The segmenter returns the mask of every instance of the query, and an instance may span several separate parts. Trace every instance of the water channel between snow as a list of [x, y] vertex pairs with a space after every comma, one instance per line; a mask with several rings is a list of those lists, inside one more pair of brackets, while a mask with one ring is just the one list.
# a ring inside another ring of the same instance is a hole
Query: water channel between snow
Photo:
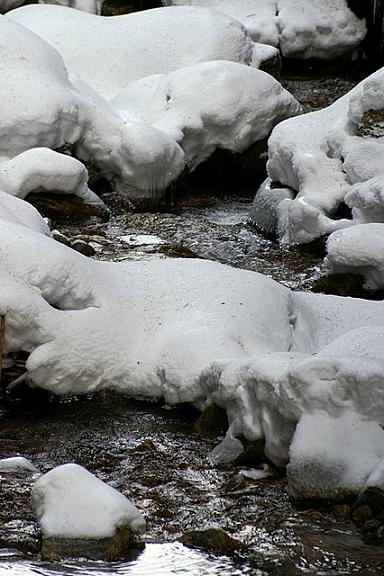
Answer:
[[[156, 404], [143, 404], [122, 398], [98, 396], [94, 398], [30, 401], [0, 415], [0, 453], [6, 457], [18, 454], [29, 457], [43, 473], [57, 465], [72, 461], [78, 462], [132, 499], [144, 514], [148, 525], [145, 548], [134, 560], [109, 564], [84, 560], [50, 563], [38, 561], [38, 529], [29, 501], [32, 477], [0, 475], [0, 575], [21, 576], [105, 576], [110, 575], [157, 576], [186, 575], [190, 576], [336, 574], [384, 575], [384, 549], [364, 544], [357, 528], [347, 520], [337, 522], [332, 510], [298, 510], [292, 507], [287, 495], [285, 478], [273, 469], [271, 476], [260, 480], [248, 464], [211, 466], [205, 457], [217, 442], [199, 437], [191, 426], [197, 415], [184, 407], [170, 410]], [[78, 235], [92, 244], [99, 259], [120, 261], [141, 258], [154, 258], [174, 256], [200, 256], [266, 274], [294, 289], [308, 289], [319, 274], [321, 257], [299, 251], [281, 251], [277, 243], [258, 234], [246, 222], [253, 189], [244, 195], [206, 193], [196, 201], [186, 201], [175, 213], [153, 214], [132, 213], [115, 215], [108, 224], [78, 228], [66, 226], [61, 230], [70, 237]], [[230, 556], [212, 554], [184, 546], [180, 541], [186, 531], [202, 528], [207, 525], [218, 525], [245, 544], [245, 548]], [[323, 106], [350, 88], [350, 80], [336, 79], [303, 81], [291, 77], [287, 85], [310, 109]]]

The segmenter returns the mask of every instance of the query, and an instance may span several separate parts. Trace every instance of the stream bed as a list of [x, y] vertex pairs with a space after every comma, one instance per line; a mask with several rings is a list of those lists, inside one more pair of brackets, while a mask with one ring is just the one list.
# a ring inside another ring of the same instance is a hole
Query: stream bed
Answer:
[[[133, 500], [147, 520], [146, 548], [129, 562], [107, 563], [82, 560], [48, 563], [39, 560], [40, 533], [30, 503], [30, 489], [36, 477], [26, 474], [0, 474], [0, 574], [15, 576], [51, 576], [158, 575], [219, 576], [256, 575], [289, 576], [309, 574], [384, 575], [384, 547], [365, 543], [360, 530], [346, 517], [340, 519], [333, 508], [297, 510], [288, 499], [285, 475], [262, 462], [257, 466], [227, 464], [213, 467], [206, 456], [219, 440], [204, 439], [192, 427], [198, 415], [191, 407], [171, 408], [160, 404], [142, 403], [109, 394], [98, 394], [93, 397], [56, 399], [34, 391], [29, 399], [12, 403], [0, 412], [0, 457], [21, 455], [30, 459], [43, 473], [60, 464], [77, 462]], [[266, 274], [293, 289], [309, 289], [320, 273], [321, 256], [300, 250], [282, 251], [276, 242], [257, 233], [247, 222], [248, 210], [256, 189], [250, 188], [237, 196], [230, 190], [212, 190], [184, 199], [174, 211], [157, 214], [115, 211], [109, 222], [77, 226], [61, 225], [60, 229], [67, 237], [84, 239], [94, 247], [96, 259], [121, 261], [140, 258], [203, 257]], [[284, 79], [285, 85], [311, 110], [323, 107], [352, 87], [357, 80], [338, 76], [304, 78], [293, 73]], [[219, 526], [246, 546], [233, 553], [215, 554], [184, 546], [181, 541], [184, 533], [208, 526]], [[257, 478], [260, 469], [269, 470], [270, 476]]]

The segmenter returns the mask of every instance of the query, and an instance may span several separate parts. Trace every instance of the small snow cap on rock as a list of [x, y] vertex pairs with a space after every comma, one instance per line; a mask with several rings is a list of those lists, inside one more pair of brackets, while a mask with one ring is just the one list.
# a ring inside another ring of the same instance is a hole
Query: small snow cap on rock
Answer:
[[117, 529], [127, 524], [133, 533], [142, 534], [145, 530], [145, 520], [133, 503], [120, 493], [97, 478], [85, 469], [77, 464], [70, 463], [57, 467], [38, 479], [32, 490], [32, 502], [42, 529], [43, 537], [64, 538], [102, 539], [114, 536]]
[[38, 469], [34, 465], [33, 463], [24, 457], [19, 456], [15, 457], [11, 457], [0, 460], [0, 473], [28, 472], [37, 473]]

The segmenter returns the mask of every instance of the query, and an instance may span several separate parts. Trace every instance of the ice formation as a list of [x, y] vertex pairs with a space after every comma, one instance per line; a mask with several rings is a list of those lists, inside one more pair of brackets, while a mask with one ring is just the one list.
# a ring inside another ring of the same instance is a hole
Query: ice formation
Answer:
[[227, 14], [242, 22], [255, 42], [260, 42], [279, 47], [284, 57], [293, 58], [316, 58], [328, 60], [335, 58], [352, 51], [361, 43], [366, 33], [366, 26], [364, 21], [358, 19], [349, 8], [347, 0], [324, 0], [320, 4], [317, 0], [167, 0], [162, 0], [163, 5], [168, 6], [174, 5], [181, 6], [196, 5], [214, 8]]
[[301, 106], [274, 78], [266, 73], [238, 63], [225, 61], [210, 61], [183, 68], [165, 75], [157, 74], [132, 83], [112, 99], [111, 103], [127, 122], [145, 122], [178, 142], [183, 149], [188, 167], [192, 169], [211, 155], [216, 148], [221, 148], [236, 152], [242, 152], [247, 149], [255, 142], [266, 138], [278, 121], [301, 113]]
[[44, 537], [59, 538], [69, 538], [100, 539], [114, 536], [116, 529], [123, 525], [128, 525], [134, 533], [142, 534], [145, 530], [145, 520], [134, 504], [118, 491], [106, 484], [82, 467], [76, 464], [66, 464], [57, 467], [40, 477], [35, 483], [32, 489], [32, 502], [42, 529]]
[[[382, 113], [384, 106], [383, 90], [384, 68], [363, 81], [349, 93], [325, 109], [282, 122], [274, 129], [269, 140], [268, 182], [262, 187], [260, 200], [256, 197], [252, 215], [254, 222], [262, 228], [264, 223], [263, 205], [268, 207], [270, 218], [274, 220], [283, 244], [290, 245], [308, 242], [326, 234], [360, 223], [384, 221], [383, 191], [384, 175], [382, 155], [384, 149]], [[337, 218], [337, 209], [347, 204], [352, 213], [350, 218]], [[292, 191], [293, 198], [285, 197], [287, 188]]]

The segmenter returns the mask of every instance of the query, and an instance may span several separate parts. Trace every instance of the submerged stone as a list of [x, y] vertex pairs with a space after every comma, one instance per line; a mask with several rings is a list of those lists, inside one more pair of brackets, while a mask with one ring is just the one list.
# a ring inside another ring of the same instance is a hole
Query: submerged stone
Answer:
[[200, 530], [195, 530], [185, 533], [182, 538], [183, 544], [187, 546], [196, 547], [211, 551], [220, 552], [230, 552], [244, 548], [245, 546], [242, 542], [229, 536], [222, 528], [211, 527]]

